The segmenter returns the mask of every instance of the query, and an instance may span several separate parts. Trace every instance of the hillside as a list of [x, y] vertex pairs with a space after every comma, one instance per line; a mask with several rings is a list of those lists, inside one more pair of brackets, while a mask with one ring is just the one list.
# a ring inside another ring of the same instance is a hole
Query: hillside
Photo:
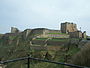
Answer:
[[[72, 55], [79, 51], [79, 47], [78, 49], [76, 45], [78, 44], [77, 42], [80, 40], [76, 39], [61, 39], [55, 38], [57, 39], [53, 38], [51, 39], [45, 38], [37, 38], [33, 39], [35, 36], [35, 34], [29, 34], [28, 37], [24, 37], [27, 35], [25, 35], [25, 31], [21, 33], [16, 35], [6, 35], [8, 34], [3, 35], [0, 39], [0, 60], [6, 60], [18, 58], [20, 57], [24, 57], [28, 55], [28, 54], [32, 56], [33, 57], [45, 59], [45, 58], [50, 60], [62, 62], [66, 62], [70, 63], [71, 62], [70, 58], [71, 60]], [[55, 65], [47, 63], [32, 61], [31, 62], [31, 68], [56, 68], [62, 67], [63, 68], [63, 66], [59, 65]], [[22, 61], [24, 62], [19, 62], [7, 64], [7, 68], [26, 68], [26, 64], [24, 64], [28, 61]], [[51, 57], [47, 57], [45, 56], [47, 53], [51, 55]], [[47, 65], [47, 66], [44, 65], [48, 64]], [[67, 56], [69, 57], [66, 57]]]

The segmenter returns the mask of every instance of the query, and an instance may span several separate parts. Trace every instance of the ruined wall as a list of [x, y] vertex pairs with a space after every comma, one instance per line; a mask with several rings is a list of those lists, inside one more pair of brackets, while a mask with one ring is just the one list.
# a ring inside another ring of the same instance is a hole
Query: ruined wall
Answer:
[[49, 30], [49, 33], [61, 33], [61, 31], [59, 30]]
[[69, 32], [70, 38], [82, 38], [82, 32], [80, 31], [77, 31], [73, 32]]
[[82, 34], [82, 38], [87, 38], [86, 32], [85, 30]]
[[67, 23], [61, 23], [61, 32], [63, 33], [67, 33], [66, 29], [67, 27]]
[[69, 35], [67, 34], [48, 34], [48, 37], [55, 38], [69, 38]]
[[18, 33], [21, 32], [17, 29], [19, 28], [11, 27], [11, 33]]
[[22, 37], [25, 39], [28, 37], [31, 32], [32, 29], [27, 29], [22, 32]]
[[69, 32], [73, 32], [77, 31], [77, 27], [76, 24], [70, 23], [67, 25], [67, 31]]
[[38, 29], [33, 29], [33, 34], [37, 34], [37, 36], [35, 37], [40, 38], [49, 38], [47, 37], [54, 38], [69, 38], [69, 35], [67, 34], [59, 34], [62, 32], [59, 30], [51, 30], [43, 28], [36, 28]]
[[43, 32], [44, 28], [35, 28], [37, 29], [32, 29], [31, 33], [32, 31], [32, 34], [38, 34], [36, 35], [43, 34]]
[[77, 25], [73, 23], [65, 22], [66, 23], [61, 23], [61, 32], [64, 33], [72, 32], [79, 31], [77, 29]]

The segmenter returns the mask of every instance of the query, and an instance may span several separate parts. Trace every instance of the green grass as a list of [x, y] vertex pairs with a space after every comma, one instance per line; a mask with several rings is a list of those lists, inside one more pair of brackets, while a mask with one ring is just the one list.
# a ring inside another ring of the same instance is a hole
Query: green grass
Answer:
[[68, 41], [68, 39], [57, 39], [53, 38], [55, 39], [50, 39], [50, 41]]
[[64, 33], [47, 33], [50, 34], [62, 34], [67, 35]]
[[16, 36], [9, 36], [9, 39], [12, 40], [16, 38]]
[[[13, 36], [10, 36], [9, 39], [11, 40], [15, 40], [13, 41], [12, 42], [11, 44], [7, 43], [6, 45], [5, 40], [2, 40], [1, 38], [0, 42], [1, 46], [0, 44], [0, 58], [3, 58], [4, 60], [13, 59], [21, 57], [24, 57], [28, 55], [26, 54], [31, 54], [31, 51], [33, 51], [32, 54], [33, 52], [36, 56], [36, 57], [43, 54], [41, 52], [45, 53], [46, 52], [47, 52], [47, 50], [45, 51], [41, 50], [43, 51], [39, 50], [41, 51], [33, 50], [31, 50], [30, 47], [30, 42], [27, 40], [24, 41], [21, 36], [15, 36], [17, 37]], [[64, 68], [64, 66], [60, 65], [53, 64], [49, 63], [39, 62], [38, 63], [34, 63], [30, 65], [31, 67], [29, 68]], [[64, 54], [67, 54], [65, 53], [62, 51], [58, 51], [58, 53], [55, 51], [48, 51], [52, 56], [56, 56], [54, 60], [51, 61], [65, 62], [64, 61]], [[28, 67], [24, 64], [28, 61], [20, 61], [22, 62], [10, 63], [10, 66], [9, 64], [7, 68], [26, 68]], [[69, 48], [71, 49], [66, 53], [69, 54], [73, 55], [74, 54], [78, 51], [80, 51], [76, 48], [72, 47], [73, 48]], [[48, 41], [53, 41], [51, 42], [56, 41], [68, 41], [68, 39], [61, 39], [53, 38]], [[38, 38], [35, 40], [45, 40], [48, 38]], [[17, 46], [17, 42], [19, 39], [19, 43]], [[40, 52], [40, 53], [39, 55], [38, 52]], [[7, 41], [8, 43], [8, 40]]]
[[48, 38], [37, 38], [34, 40], [46, 40]]
[[[48, 40], [49, 41], [68, 41], [68, 39], [63, 39], [57, 38], [53, 38]], [[47, 40], [49, 38], [37, 38], [34, 40]]]

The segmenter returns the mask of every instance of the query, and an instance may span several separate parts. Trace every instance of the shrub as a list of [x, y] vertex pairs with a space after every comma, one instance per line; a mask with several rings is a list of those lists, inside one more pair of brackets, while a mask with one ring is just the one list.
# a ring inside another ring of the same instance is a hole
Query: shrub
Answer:
[[73, 55], [72, 63], [77, 65], [86, 66], [90, 66], [90, 42], [88, 43], [84, 46], [82, 47], [80, 51], [76, 54], [75, 55], [74, 57]]

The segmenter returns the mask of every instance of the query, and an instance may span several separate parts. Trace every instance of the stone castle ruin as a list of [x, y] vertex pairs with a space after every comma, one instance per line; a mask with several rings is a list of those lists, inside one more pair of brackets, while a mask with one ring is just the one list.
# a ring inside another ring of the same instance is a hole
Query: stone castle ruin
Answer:
[[73, 32], [78, 31], [77, 26], [77, 25], [73, 23], [65, 22], [66, 23], [61, 23], [61, 32], [64, 33], [68, 34], [69, 32]]
[[77, 25], [73, 23], [67, 22], [63, 23], [61, 23], [61, 30], [53, 30], [45, 28], [39, 28], [31, 29], [27, 29], [22, 32], [20, 32], [17, 28], [11, 27], [11, 33], [14, 33], [12, 34], [17, 33], [23, 33], [24, 35], [24, 37], [28, 37], [29, 35], [33, 35], [33, 37], [38, 38], [86, 38], [86, 31], [83, 32], [77, 29]]
[[77, 29], [77, 25], [73, 23], [67, 22], [63, 23], [61, 23], [61, 32], [67, 34], [71, 35], [70, 36], [70, 38], [86, 38], [86, 31], [83, 32]]
[[12, 27], [11, 28], [11, 33], [19, 33], [19, 32], [18, 28]]

